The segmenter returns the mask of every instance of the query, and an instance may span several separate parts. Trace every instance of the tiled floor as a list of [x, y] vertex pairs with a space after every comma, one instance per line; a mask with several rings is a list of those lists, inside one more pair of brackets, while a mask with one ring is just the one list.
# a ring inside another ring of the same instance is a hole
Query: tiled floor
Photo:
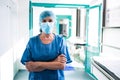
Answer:
[[[91, 77], [82, 70], [72, 70], [68, 71], [65, 71], [65, 80], [93, 80]], [[20, 70], [16, 75], [14, 79], [15, 80], [28, 80], [28, 72], [25, 70]]]

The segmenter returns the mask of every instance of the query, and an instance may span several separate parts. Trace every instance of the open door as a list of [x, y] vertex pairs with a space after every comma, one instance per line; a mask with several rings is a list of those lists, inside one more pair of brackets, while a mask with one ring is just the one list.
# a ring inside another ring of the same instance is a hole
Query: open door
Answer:
[[92, 56], [98, 56], [99, 55], [101, 50], [100, 46], [101, 38], [101, 11], [102, 13], [101, 9], [101, 5], [96, 5], [98, 6], [93, 6], [88, 9], [90, 10], [87, 10], [87, 15], [86, 30], [86, 43], [87, 41], [86, 52], [85, 67], [86, 73], [87, 71], [90, 75], [91, 73], [91, 60]]

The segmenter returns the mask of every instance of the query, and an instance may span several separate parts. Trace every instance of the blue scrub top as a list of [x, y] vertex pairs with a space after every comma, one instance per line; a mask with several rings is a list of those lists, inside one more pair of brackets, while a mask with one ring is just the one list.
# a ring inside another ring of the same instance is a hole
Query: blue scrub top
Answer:
[[[25, 65], [25, 62], [32, 61], [52, 61], [57, 58], [57, 56], [61, 55], [59, 54], [64, 54], [66, 56], [67, 62], [68, 63], [72, 62], [69, 55], [68, 48], [66, 44], [66, 43], [65, 39], [61, 36], [53, 34], [55, 35], [53, 36], [55, 36], [53, 41], [51, 43], [47, 44], [43, 44], [41, 40], [39, 39], [39, 35], [41, 34], [38, 35], [31, 38], [30, 39], [28, 43], [21, 59], [21, 63]], [[29, 80], [64, 80], [64, 75], [63, 70], [49, 70], [48, 69], [38, 72], [30, 72], [29, 75]]]

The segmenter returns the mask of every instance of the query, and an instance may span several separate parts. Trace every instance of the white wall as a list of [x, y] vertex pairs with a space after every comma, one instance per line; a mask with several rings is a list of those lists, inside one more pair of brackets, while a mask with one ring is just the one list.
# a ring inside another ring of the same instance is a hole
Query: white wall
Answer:
[[13, 80], [14, 75], [13, 68], [13, 49], [12, 48], [8, 50], [4, 55], [0, 56], [0, 80]]
[[[106, 10], [106, 26], [109, 27], [120, 27], [120, 21], [119, 23], [120, 19], [120, 0], [109, 0], [111, 1], [107, 1]], [[112, 4], [112, 5], [111, 6], [111, 4]]]
[[[1, 38], [0, 38], [0, 48], [2, 49], [0, 50], [0, 55], [1, 55], [7, 50], [11, 47], [11, 43], [13, 41], [9, 40], [11, 37], [10, 37], [10, 28], [9, 25], [10, 25], [10, 19], [9, 19], [10, 18], [10, 8], [9, 7], [11, 6], [8, 4], [9, 0], [8, 0], [8, 2], [4, 2], [4, 0], [3, 0], [0, 2], [0, 27], [1, 29], [0, 29], [0, 35], [1, 35]], [[3, 2], [4, 2], [4, 3]]]
[[18, 35], [16, 35], [17, 39], [18, 39], [15, 44], [14, 46], [14, 50], [15, 56], [14, 58], [16, 58], [15, 61], [16, 59], [15, 64], [16, 62], [15, 68], [17, 65], [17, 69], [24, 68], [22, 64], [20, 62], [21, 57], [25, 48], [29, 38], [29, 0], [19, 0], [18, 3], [18, 11], [17, 9], [18, 13], [18, 28], [17, 29], [18, 33], [17, 31]]
[[105, 21], [106, 23], [103, 29], [103, 55], [111, 55], [113, 57], [120, 57], [120, 35], [119, 37], [120, 31], [120, 0], [109, 0], [107, 1], [106, 12], [106, 20]]
[[13, 78], [16, 73], [20, 67], [21, 63], [20, 64], [20, 59], [23, 52], [29, 36], [29, 0], [21, 0], [17, 1], [13, 0], [0, 0], [0, 29], [1, 27], [0, 32], [0, 37], [1, 35], [0, 42], [0, 80], [13, 80]]

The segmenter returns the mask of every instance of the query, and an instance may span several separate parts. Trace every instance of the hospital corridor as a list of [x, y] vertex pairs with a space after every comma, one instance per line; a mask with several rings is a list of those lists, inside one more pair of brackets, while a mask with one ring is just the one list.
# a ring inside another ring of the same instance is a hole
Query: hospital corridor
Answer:
[[120, 80], [120, 35], [119, 37], [120, 31], [120, 0], [0, 0], [0, 80]]

